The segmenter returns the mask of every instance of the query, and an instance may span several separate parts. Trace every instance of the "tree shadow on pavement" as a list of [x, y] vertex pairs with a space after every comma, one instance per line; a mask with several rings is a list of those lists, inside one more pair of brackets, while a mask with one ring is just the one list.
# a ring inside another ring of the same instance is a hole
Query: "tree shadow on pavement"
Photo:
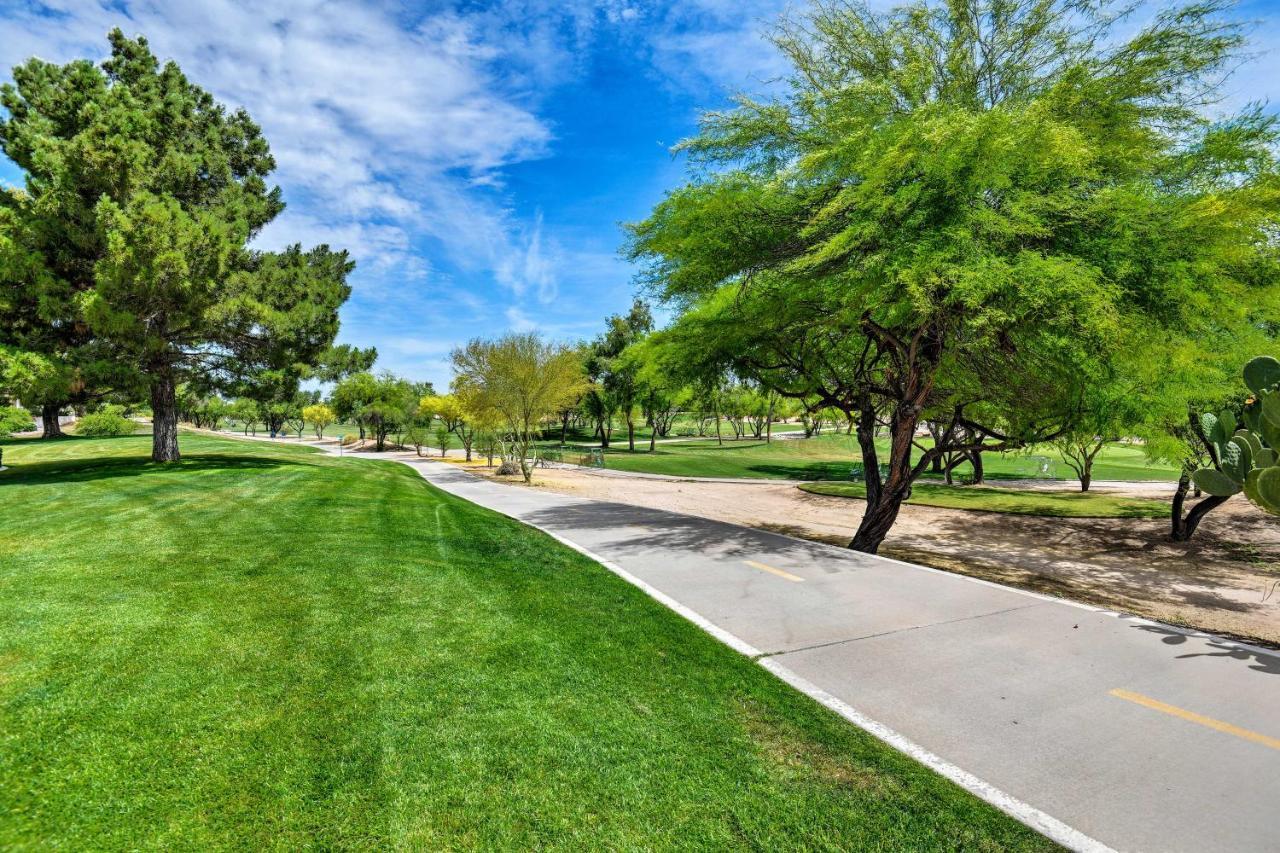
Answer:
[[[625, 504], [595, 501], [550, 507], [523, 514], [523, 519], [548, 530], [569, 535], [585, 547], [606, 546], [611, 553], [627, 557], [671, 550], [686, 550], [711, 558], [764, 561], [784, 570], [792, 563], [835, 573], [872, 565], [884, 567], [878, 558], [815, 542], [803, 542], [761, 530], [707, 519]], [[1237, 647], [1229, 641], [1201, 635], [1200, 639], [1208, 644], [1209, 651], [1193, 651], [1178, 658], [1217, 657], [1251, 662], [1250, 669], [1280, 675], [1280, 657]], [[1189, 635], [1158, 625], [1134, 624], [1141, 630], [1159, 634], [1164, 644], [1188, 643]], [[1213, 600], [1218, 606], [1236, 608], [1237, 603], [1207, 593], [1193, 598]]]
[[1202, 657], [1225, 658], [1242, 661], [1252, 661], [1249, 669], [1269, 674], [1280, 675], [1280, 652], [1272, 654], [1250, 650], [1216, 638], [1202, 635], [1192, 635], [1156, 624], [1135, 624], [1130, 627], [1160, 636], [1163, 644], [1173, 646], [1186, 644], [1192, 639], [1204, 640], [1213, 651], [1192, 653], [1177, 655], [1175, 659], [1185, 659]]
[[674, 549], [692, 551], [704, 556], [745, 560], [791, 561], [834, 573], [861, 566], [880, 565], [875, 557], [817, 542], [801, 541], [771, 532], [704, 518], [620, 503], [592, 501], [546, 508], [523, 514], [523, 520], [556, 533], [574, 532], [576, 540], [581, 540], [583, 531], [598, 532], [611, 548], [631, 556]]

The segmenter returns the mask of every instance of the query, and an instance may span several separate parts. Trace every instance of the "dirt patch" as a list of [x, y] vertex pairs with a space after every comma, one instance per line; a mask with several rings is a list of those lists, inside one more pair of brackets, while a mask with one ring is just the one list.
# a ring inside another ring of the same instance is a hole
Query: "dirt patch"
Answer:
[[[881, 551], [883, 555], [1218, 633], [1280, 645], [1280, 523], [1237, 498], [1210, 514], [1191, 543], [1176, 543], [1167, 539], [1167, 520], [1111, 519], [1062, 519], [903, 505], [898, 521]], [[767, 482], [727, 483], [610, 477], [569, 469], [547, 469], [536, 472], [534, 487], [716, 519], [817, 541], [844, 545], [851, 537], [864, 506], [863, 501], [808, 494], [791, 485]]]

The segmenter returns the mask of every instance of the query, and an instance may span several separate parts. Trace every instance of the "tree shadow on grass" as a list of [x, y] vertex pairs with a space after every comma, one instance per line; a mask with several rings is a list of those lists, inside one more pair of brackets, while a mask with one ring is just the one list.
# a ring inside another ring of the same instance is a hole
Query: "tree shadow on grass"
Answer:
[[15, 465], [0, 473], [0, 488], [15, 485], [40, 485], [56, 483], [86, 482], [105, 479], [151, 475], [171, 476], [223, 470], [265, 470], [289, 466], [308, 465], [309, 463], [272, 456], [256, 456], [212, 453], [186, 455], [177, 463], [156, 463], [147, 458], [133, 457], [113, 457], [94, 459], [54, 460]]
[[745, 470], [771, 478], [811, 481], [827, 480], [848, 481], [855, 462], [818, 462], [806, 464], [758, 464], [746, 466]]

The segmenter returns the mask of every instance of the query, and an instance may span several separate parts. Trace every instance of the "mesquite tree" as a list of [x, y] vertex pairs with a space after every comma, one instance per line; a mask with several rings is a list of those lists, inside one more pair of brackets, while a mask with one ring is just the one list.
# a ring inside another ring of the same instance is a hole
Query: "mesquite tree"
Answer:
[[[1167, 12], [1129, 39], [1115, 31], [1105, 9], [1063, 0], [957, 0], [947, 3], [919, 2], [887, 12], [845, 3], [819, 3], [803, 19], [784, 21], [774, 39], [793, 65], [785, 95], [769, 102], [740, 98], [735, 108], [706, 116], [700, 134], [679, 147], [694, 159], [696, 177], [632, 228], [631, 256], [644, 262], [647, 286], [682, 312], [665, 336], [793, 398], [836, 408], [853, 418], [867, 476], [867, 506], [850, 547], [875, 553], [916, 480], [940, 454], [1004, 450], [1052, 439], [1075, 424], [1089, 383], [1105, 381], [1115, 360], [1138, 338], [1172, 341], [1208, 334], [1230, 334], [1253, 323], [1251, 292], [1275, 287], [1263, 270], [1280, 204], [1274, 154], [1275, 120], [1255, 111], [1213, 124], [1198, 111], [1240, 51], [1242, 36], [1212, 2]], [[881, 424], [888, 427], [887, 477], [880, 479], [875, 434]], [[937, 424], [939, 440], [928, 448], [916, 439], [925, 421]]]
[[264, 370], [300, 370], [330, 345], [337, 330], [337, 309], [350, 293], [345, 280], [352, 267], [343, 253], [296, 247], [279, 254], [249, 251], [246, 244], [283, 209], [279, 190], [265, 181], [276, 165], [258, 127], [243, 110], [228, 111], [170, 62], [161, 66], [143, 38], [128, 39], [117, 29], [110, 34], [111, 56], [99, 66], [84, 59], [60, 66], [33, 59], [14, 70], [14, 83], [0, 91], [7, 117], [0, 121], [0, 149], [26, 173], [26, 191], [8, 195], [5, 204], [23, 223], [42, 270], [30, 283], [52, 351], [68, 353], [96, 343], [149, 390], [154, 421], [153, 460], [178, 460], [176, 394], [178, 384], [191, 378], [214, 384]]

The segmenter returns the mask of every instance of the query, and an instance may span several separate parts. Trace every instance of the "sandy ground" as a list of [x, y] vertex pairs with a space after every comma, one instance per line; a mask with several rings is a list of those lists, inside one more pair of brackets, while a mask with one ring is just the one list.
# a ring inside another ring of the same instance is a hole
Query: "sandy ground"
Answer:
[[[1058, 519], [905, 505], [882, 550], [884, 555], [1223, 634], [1280, 645], [1280, 524], [1239, 498], [1210, 513], [1191, 544], [1168, 541], [1167, 521], [1120, 519]], [[538, 469], [533, 487], [696, 515], [841, 545], [851, 537], [864, 505], [861, 501], [808, 494], [786, 482], [714, 482], [610, 476], [570, 469]], [[1133, 490], [1146, 494], [1171, 492], [1171, 486], [1146, 484]]]

